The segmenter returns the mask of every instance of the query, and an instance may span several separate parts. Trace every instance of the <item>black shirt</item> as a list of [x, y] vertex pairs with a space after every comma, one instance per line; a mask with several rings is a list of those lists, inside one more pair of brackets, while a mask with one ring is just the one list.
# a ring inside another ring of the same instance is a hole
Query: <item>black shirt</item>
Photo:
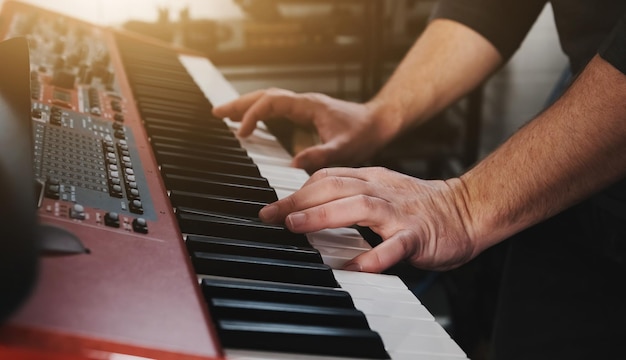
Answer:
[[[553, 11], [562, 49], [569, 58], [571, 69], [574, 74], [578, 73], [601, 48], [600, 55], [626, 74], [626, 29], [624, 18], [626, 11], [626, 1], [614, 0], [551, 0]], [[468, 26], [482, 35], [496, 47], [505, 59], [510, 58], [520, 45], [525, 36], [548, 1], [541, 0], [441, 0], [434, 10], [433, 17], [452, 19]]]

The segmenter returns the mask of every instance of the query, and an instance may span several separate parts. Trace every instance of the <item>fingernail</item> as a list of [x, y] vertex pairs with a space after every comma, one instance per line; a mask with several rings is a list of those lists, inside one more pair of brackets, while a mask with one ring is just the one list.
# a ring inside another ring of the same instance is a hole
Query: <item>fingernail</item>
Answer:
[[264, 207], [259, 211], [259, 218], [264, 221], [270, 221], [274, 220], [274, 219], [278, 213], [278, 206], [274, 205], [268, 205]]
[[344, 270], [351, 271], [359, 272], [362, 271], [362, 268], [360, 264], [356, 263], [351, 263], [344, 266]]
[[296, 228], [304, 224], [306, 220], [306, 215], [303, 213], [294, 213], [290, 215], [289, 215], [287, 220], [288, 220], [292, 228]]

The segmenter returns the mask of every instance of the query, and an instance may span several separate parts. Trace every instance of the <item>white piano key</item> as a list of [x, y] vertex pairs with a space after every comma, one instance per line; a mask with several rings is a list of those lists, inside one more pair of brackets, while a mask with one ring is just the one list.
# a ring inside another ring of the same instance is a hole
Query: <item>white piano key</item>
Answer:
[[447, 355], [443, 354], [421, 354], [411, 353], [397, 352], [393, 352], [389, 354], [393, 360], [460, 360], [467, 359], [467, 357], [463, 357]]
[[364, 360], [350, 357], [323, 356], [289, 353], [278, 353], [272, 352], [254, 351], [235, 349], [226, 349], [225, 353], [226, 355], [226, 360]]
[[283, 199], [287, 197], [293, 193], [293, 191], [279, 188], [275, 188], [275, 189], [278, 199]]
[[368, 250], [372, 247], [361, 236], [355, 229], [347, 228], [339, 228], [335, 229], [326, 229], [319, 231], [306, 234], [309, 242], [316, 247], [315, 245], [324, 246], [339, 246], [360, 250]]
[[417, 320], [410, 318], [402, 318], [385, 316], [381, 315], [367, 314], [367, 319], [371, 328], [379, 332], [388, 333], [398, 332], [401, 333], [410, 333], [419, 336], [425, 336], [449, 338], [449, 335], [441, 325], [434, 321], [428, 320]]
[[254, 153], [248, 152], [248, 154], [254, 161], [256, 165], [264, 164], [278, 166], [286, 167], [286, 168], [290, 167], [291, 159], [285, 159], [277, 157], [270, 156], [265, 154]]
[[338, 270], [334, 270], [333, 272], [337, 280], [341, 284], [352, 284], [367, 285], [381, 287], [386, 287], [409, 290], [402, 280], [396, 276], [390, 275], [369, 273]]
[[306, 234], [310, 244], [319, 251], [322, 256], [324, 263], [330, 266], [334, 269], [341, 269], [346, 263], [362, 253], [371, 249], [370, 245], [364, 240], [356, 230], [349, 228], [341, 228], [337, 229], [326, 229], [316, 232]]
[[267, 178], [273, 188], [280, 188], [284, 190], [294, 192], [301, 188], [302, 183], [301, 179], [293, 178], [284, 177], [286, 178], [279, 178], [273, 173], [267, 170], [267, 165], [258, 165], [259, 169], [262, 176]]
[[377, 287], [365, 284], [359, 284], [341, 283], [343, 289], [349, 291], [353, 298], [366, 299], [370, 298], [377, 299], [393, 299], [393, 301], [420, 303], [413, 293], [407, 289], [401, 289]]
[[291, 167], [282, 167], [269, 164], [257, 164], [262, 175], [267, 178], [271, 179], [282, 186], [293, 188], [295, 191], [301, 188], [309, 178], [308, 174], [304, 170]]
[[282, 148], [272, 147], [266, 145], [256, 144], [250, 141], [249, 138], [244, 138], [239, 140], [243, 148], [245, 148], [249, 156], [250, 156], [261, 163], [267, 162], [274, 163], [280, 161], [282, 165], [287, 164], [283, 166], [290, 167], [291, 156]]
[[415, 336], [411, 334], [407, 334], [398, 332], [384, 334], [379, 332], [386, 347], [391, 348], [390, 352], [395, 353], [433, 355], [443, 355], [463, 359], [467, 358], [465, 354], [462, 350], [451, 338], [423, 336]]
[[422, 305], [418, 303], [414, 303], [378, 300], [359, 298], [352, 299], [356, 307], [360, 310], [368, 314], [396, 317], [411, 318], [419, 320], [434, 320], [434, 316]]
[[180, 54], [179, 59], [201, 90], [214, 106], [222, 105], [239, 97], [239, 95], [232, 85], [227, 81], [219, 70], [205, 57], [186, 55]]
[[324, 263], [334, 269], [339, 269], [344, 268], [345, 264], [364, 251], [364, 250], [342, 248], [340, 246], [334, 247], [319, 247], [314, 246], [320, 253], [322, 257]]

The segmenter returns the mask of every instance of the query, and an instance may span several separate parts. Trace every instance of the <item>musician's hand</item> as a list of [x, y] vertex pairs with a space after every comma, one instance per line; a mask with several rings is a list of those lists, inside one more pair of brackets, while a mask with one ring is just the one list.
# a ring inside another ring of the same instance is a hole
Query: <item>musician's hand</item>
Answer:
[[276, 89], [268, 89], [253, 92], [245, 95], [234, 101], [216, 108], [213, 111], [216, 116], [242, 122], [238, 135], [249, 136], [255, 128], [257, 121], [275, 118], [286, 118], [302, 126], [314, 126], [322, 143], [301, 151], [294, 157], [292, 165], [312, 172], [323, 167], [341, 164], [346, 165], [357, 164], [369, 158], [387, 142], [394, 135], [398, 128], [390, 117], [381, 118], [370, 105], [360, 104], [339, 100], [317, 93], [297, 94], [288, 90]]
[[419, 268], [442, 270], [457, 267], [473, 258], [481, 251], [472, 238], [471, 223], [465, 209], [461, 184], [458, 179], [447, 181], [424, 181], [382, 168], [331, 168], [317, 171], [299, 191], [262, 209], [259, 215], [265, 222], [284, 223], [294, 232], [310, 232], [323, 229], [355, 225], [368, 226], [383, 238], [383, 242], [373, 249], [353, 259], [348, 265], [347, 269], [370, 272], [380, 272], [405, 258]]

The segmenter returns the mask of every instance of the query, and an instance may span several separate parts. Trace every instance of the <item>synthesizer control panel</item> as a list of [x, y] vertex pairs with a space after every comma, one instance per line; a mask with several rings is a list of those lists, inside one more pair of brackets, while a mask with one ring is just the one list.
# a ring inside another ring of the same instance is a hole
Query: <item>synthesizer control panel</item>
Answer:
[[35, 151], [34, 168], [36, 177], [43, 185], [40, 212], [46, 216], [60, 217], [100, 226], [143, 234], [149, 231], [149, 223], [158, 219], [152, 202], [134, 134], [125, 123], [127, 118], [127, 100], [122, 94], [103, 31], [92, 26], [70, 21], [63, 17], [51, 17], [35, 12], [15, 13], [5, 38], [26, 37], [29, 43], [31, 63], [31, 92], [33, 131]]

